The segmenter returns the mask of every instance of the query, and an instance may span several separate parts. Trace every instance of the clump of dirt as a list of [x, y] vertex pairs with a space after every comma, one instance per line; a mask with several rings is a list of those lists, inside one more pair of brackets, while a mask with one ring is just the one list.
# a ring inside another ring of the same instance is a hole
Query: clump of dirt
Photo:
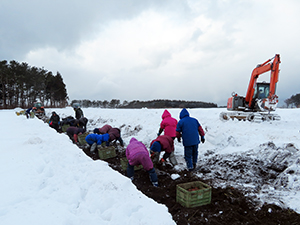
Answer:
[[[255, 200], [245, 196], [241, 191], [229, 186], [225, 188], [216, 188], [212, 187], [212, 195], [210, 204], [192, 208], [186, 208], [176, 202], [176, 185], [194, 181], [201, 181], [207, 184], [212, 183], [212, 180], [201, 179], [192, 172], [184, 171], [175, 171], [170, 164], [162, 165], [160, 164], [155, 166], [159, 181], [159, 187], [153, 187], [149, 179], [148, 173], [142, 169], [135, 171], [133, 182], [140, 191], [157, 202], [166, 205], [174, 220], [178, 225], [185, 224], [195, 225], [204, 224], [247, 224], [252, 225], [262, 224], [266, 225], [271, 224], [299, 224], [300, 219], [300, 215], [291, 209], [285, 209], [273, 204], [265, 204], [260, 208]], [[126, 177], [126, 169], [122, 168], [121, 159], [125, 157], [125, 149], [116, 145], [117, 155], [115, 158], [105, 159], [104, 161], [108, 162], [109, 166]], [[95, 160], [99, 160], [99, 156], [92, 156], [89, 151], [89, 147], [85, 146], [79, 146], [87, 155]], [[174, 180], [171, 177], [172, 174], [179, 174], [178, 178]]]

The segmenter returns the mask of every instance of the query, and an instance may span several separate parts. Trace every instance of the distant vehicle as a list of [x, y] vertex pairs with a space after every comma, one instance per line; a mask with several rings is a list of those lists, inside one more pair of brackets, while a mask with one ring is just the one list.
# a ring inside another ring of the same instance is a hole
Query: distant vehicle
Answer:
[[[279, 72], [280, 56], [278, 53], [274, 57], [268, 60], [262, 64], [259, 64], [252, 72], [246, 95], [246, 97], [240, 96], [236, 93], [232, 93], [232, 97], [229, 98], [227, 104], [227, 112], [222, 112], [220, 115], [220, 119], [224, 121], [231, 119], [254, 121], [258, 122], [266, 120], [281, 120], [279, 115], [270, 113], [271, 111], [275, 111], [278, 103], [278, 96], [275, 94], [276, 90], [276, 85], [278, 81]], [[257, 82], [258, 77], [262, 74], [269, 71], [271, 71], [269, 83], [265, 82]]]
[[45, 116], [45, 112], [44, 105], [40, 102], [35, 102], [32, 108], [32, 110], [36, 117], [41, 118], [44, 116]]

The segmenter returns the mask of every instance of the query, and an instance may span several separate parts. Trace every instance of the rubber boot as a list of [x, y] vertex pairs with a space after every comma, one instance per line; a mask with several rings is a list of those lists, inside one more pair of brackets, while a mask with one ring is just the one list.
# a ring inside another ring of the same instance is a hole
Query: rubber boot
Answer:
[[194, 171], [196, 168], [196, 163], [193, 163]]
[[178, 164], [175, 156], [174, 152], [172, 152], [169, 157], [169, 159], [172, 165], [174, 166]]
[[153, 164], [157, 164], [159, 162], [160, 152], [152, 152], [151, 156], [152, 155], [151, 157]]

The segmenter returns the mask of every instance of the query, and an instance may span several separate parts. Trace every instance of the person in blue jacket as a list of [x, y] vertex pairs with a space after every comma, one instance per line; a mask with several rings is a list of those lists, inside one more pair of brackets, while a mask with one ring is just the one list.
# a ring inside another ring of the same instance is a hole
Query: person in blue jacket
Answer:
[[25, 114], [27, 118], [27, 120], [30, 116], [31, 110], [32, 112], [32, 107], [31, 107], [27, 109], [25, 113]]
[[88, 134], [85, 139], [87, 143], [91, 146], [90, 151], [92, 155], [95, 155], [96, 153], [96, 151], [95, 151], [97, 147], [97, 145], [101, 145], [104, 142], [108, 142], [109, 138], [109, 134], [105, 134], [101, 135], [102, 134], [97, 134], [91, 133], [93, 134]]
[[178, 142], [181, 142], [181, 137], [182, 137], [184, 149], [184, 157], [189, 171], [193, 171], [196, 167], [197, 160], [198, 156], [198, 146], [200, 142], [199, 136], [199, 134], [201, 138], [201, 142], [204, 143], [205, 141], [205, 134], [198, 120], [194, 118], [190, 117], [189, 113], [184, 107], [180, 113], [180, 120], [177, 125], [176, 130], [176, 135]]

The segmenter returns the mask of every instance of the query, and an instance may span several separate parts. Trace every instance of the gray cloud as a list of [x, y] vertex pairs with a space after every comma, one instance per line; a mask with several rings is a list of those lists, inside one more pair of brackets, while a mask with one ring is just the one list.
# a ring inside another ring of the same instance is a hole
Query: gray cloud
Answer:
[[126, 20], [131, 19], [139, 14], [146, 9], [153, 8], [159, 9], [169, 7], [169, 3], [172, 9], [183, 10], [179, 1], [172, 1], [168, 0], [163, 2], [156, 0], [147, 0], [143, 1], [131, 0], [125, 1], [115, 0], [107, 1], [103, 0], [73, 1], [60, 1], [56, 0], [52, 1], [46, 1], [32, 0], [24, 1], [13, 0], [1, 2], [0, 13], [0, 20], [5, 22], [1, 24], [0, 54], [1, 58], [15, 58], [25, 54], [31, 50], [46, 46], [52, 46], [56, 48], [60, 51], [75, 47], [83, 40], [92, 38], [99, 27], [104, 26], [109, 22], [115, 20]]
[[[124, 100], [172, 99], [201, 100], [225, 104], [232, 91], [245, 95], [251, 72], [259, 64], [279, 53], [282, 59], [281, 70], [278, 86], [278, 94], [283, 100], [298, 92], [300, 79], [297, 70], [299, 60], [297, 43], [300, 37], [299, 25], [300, 21], [300, 2], [293, 0], [282, 1], [276, 0], [268, 0], [264, 1], [252, 0], [243, 1], [223, 0], [206, 1], [202, 0], [169, 0], [165, 1], [153, 0], [140, 1], [136, 0], [88, 1], [51, 1], [45, 2], [36, 0], [20, 1], [12, 0], [0, 3], [0, 18], [3, 22], [0, 31], [0, 58], [8, 60], [26, 61], [31, 65], [45, 68], [54, 72], [59, 71], [62, 75], [65, 82], [71, 99], [109, 100], [113, 98]], [[260, 78], [268, 81], [268, 73]]]

